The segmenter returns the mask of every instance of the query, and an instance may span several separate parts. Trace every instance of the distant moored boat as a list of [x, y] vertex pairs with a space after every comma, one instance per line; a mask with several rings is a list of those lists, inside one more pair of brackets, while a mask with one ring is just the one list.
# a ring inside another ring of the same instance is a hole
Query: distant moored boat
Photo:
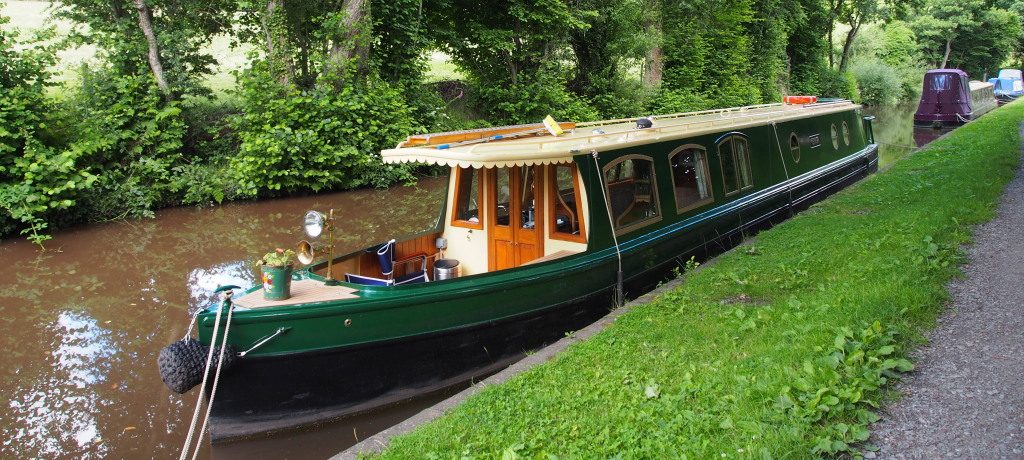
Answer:
[[915, 124], [938, 127], [965, 124], [997, 106], [992, 84], [978, 81], [969, 81], [967, 73], [958, 69], [935, 69], [927, 72], [924, 77], [922, 96], [914, 118]]

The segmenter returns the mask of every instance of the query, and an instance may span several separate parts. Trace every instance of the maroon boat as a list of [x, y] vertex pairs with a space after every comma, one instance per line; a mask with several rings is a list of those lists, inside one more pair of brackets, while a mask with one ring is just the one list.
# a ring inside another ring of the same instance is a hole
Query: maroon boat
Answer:
[[992, 84], [978, 81], [969, 81], [967, 73], [959, 69], [936, 69], [925, 72], [922, 95], [914, 120], [916, 125], [939, 127], [960, 125], [977, 118], [986, 112], [997, 107]]

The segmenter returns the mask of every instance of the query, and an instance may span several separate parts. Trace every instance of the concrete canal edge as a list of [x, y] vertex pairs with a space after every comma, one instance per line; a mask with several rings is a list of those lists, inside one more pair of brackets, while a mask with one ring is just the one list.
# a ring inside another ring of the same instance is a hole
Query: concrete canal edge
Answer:
[[[614, 323], [618, 317], [630, 311], [633, 307], [651, 302], [658, 296], [677, 287], [683, 283], [687, 276], [680, 276], [659, 286], [655, 289], [627, 303], [623, 307], [612, 310], [604, 317], [584, 328], [527, 356], [501, 371], [440, 402], [393, 426], [365, 439], [331, 458], [331, 460], [344, 460], [355, 459], [364, 454], [371, 454], [380, 452], [387, 447], [392, 438], [409, 433], [420, 426], [435, 420], [467, 399], [487, 387], [503, 383], [511, 378], [548, 361], [573, 344], [590, 338]], [[712, 265], [715, 259], [711, 259], [699, 266], [696, 270]], [[749, 243], [753, 239], [747, 239], [741, 246]]]

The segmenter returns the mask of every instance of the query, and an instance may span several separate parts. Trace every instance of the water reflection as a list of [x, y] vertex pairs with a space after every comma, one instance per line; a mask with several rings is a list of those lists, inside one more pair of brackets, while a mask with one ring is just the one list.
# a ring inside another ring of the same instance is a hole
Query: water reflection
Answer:
[[[5, 445], [25, 439], [36, 440], [34, 454], [50, 457], [77, 450], [103, 455], [108, 451], [102, 443], [96, 417], [99, 411], [114, 404], [107, 394], [91, 390], [104, 385], [117, 349], [110, 330], [99, 325], [96, 320], [77, 312], [66, 311], [60, 313], [47, 332], [52, 338], [49, 356], [40, 357], [50, 368], [49, 374], [41, 377], [32, 385], [12, 392], [9, 409], [20, 416], [22, 422], [18, 427], [5, 426], [3, 430]], [[9, 350], [16, 359], [27, 357], [17, 350]]]
[[[354, 250], [433, 225], [447, 184], [443, 178], [423, 180], [417, 187], [399, 187], [389, 190], [365, 190], [319, 196], [227, 205], [208, 209], [183, 208], [160, 211], [156, 219], [88, 226], [57, 234], [43, 254], [22, 239], [0, 243], [0, 258], [16, 269], [8, 272], [0, 286], [0, 345], [4, 351], [0, 365], [0, 436], [0, 458], [55, 457], [82, 458], [173, 457], [180, 449], [197, 394], [174, 395], [160, 382], [154, 361], [160, 348], [184, 335], [191, 312], [212, 302], [212, 289], [221, 284], [251, 285], [254, 281], [252, 262], [274, 247], [291, 247], [301, 238], [301, 215], [309, 209], [335, 208], [339, 214], [339, 250]], [[319, 447], [337, 452], [350, 441], [336, 436], [318, 439]]]
[[894, 106], [868, 107], [864, 109], [864, 115], [874, 115], [877, 119], [872, 123], [876, 141], [879, 145], [879, 165], [883, 168], [914, 150], [927, 144], [951, 130], [950, 128], [938, 130], [927, 127], [919, 128], [914, 126], [913, 117], [917, 107], [917, 104], [903, 104]]

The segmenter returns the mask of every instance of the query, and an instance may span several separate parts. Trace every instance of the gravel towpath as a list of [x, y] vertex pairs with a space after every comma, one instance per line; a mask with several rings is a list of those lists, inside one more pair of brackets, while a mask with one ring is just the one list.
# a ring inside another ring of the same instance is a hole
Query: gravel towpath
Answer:
[[974, 242], [967, 250], [970, 262], [964, 269], [965, 277], [950, 284], [950, 304], [930, 338], [929, 343], [914, 354], [916, 371], [897, 387], [904, 395], [880, 414], [882, 419], [873, 428], [872, 442], [879, 446], [878, 457], [923, 459], [946, 458], [991, 459], [1007, 458], [1024, 459], [1024, 166], [1007, 188], [998, 209], [997, 218], [975, 229]]

